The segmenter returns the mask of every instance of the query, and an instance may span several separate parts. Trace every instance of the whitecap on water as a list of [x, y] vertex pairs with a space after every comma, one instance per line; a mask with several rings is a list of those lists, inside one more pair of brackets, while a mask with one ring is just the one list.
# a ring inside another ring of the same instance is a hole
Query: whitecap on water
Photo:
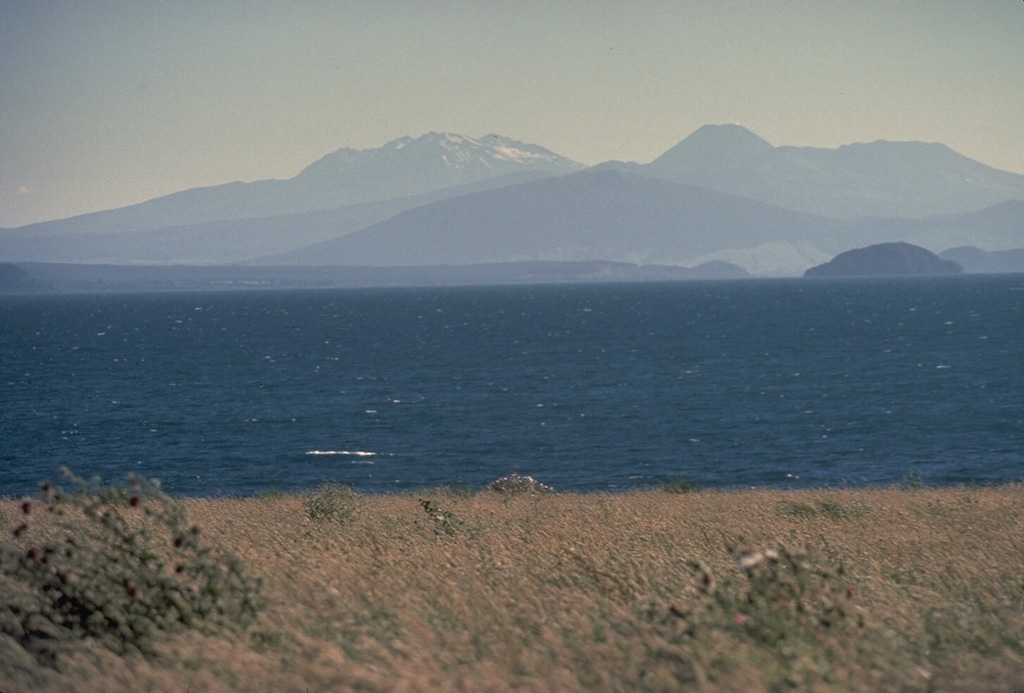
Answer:
[[305, 453], [307, 455], [334, 455], [343, 456], [366, 457], [370, 457], [378, 455], [378, 453], [370, 451], [354, 451], [312, 450]]

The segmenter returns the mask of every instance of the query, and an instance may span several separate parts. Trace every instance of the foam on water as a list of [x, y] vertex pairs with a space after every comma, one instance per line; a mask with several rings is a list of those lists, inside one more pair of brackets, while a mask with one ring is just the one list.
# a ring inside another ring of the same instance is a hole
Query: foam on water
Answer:
[[321, 450], [312, 450], [305, 453], [307, 455], [338, 455], [345, 456], [370, 457], [378, 455], [379, 453], [367, 451], [343, 451]]

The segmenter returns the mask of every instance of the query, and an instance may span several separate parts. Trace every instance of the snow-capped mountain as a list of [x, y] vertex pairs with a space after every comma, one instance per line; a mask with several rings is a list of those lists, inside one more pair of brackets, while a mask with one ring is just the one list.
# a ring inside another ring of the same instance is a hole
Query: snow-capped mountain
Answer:
[[[415, 151], [420, 155], [432, 156], [440, 153], [441, 159], [447, 165], [461, 170], [478, 164], [488, 168], [520, 164], [567, 171], [579, 169], [580, 165], [570, 163], [566, 167], [566, 159], [540, 146], [523, 143], [495, 134], [476, 139], [455, 134], [431, 132], [418, 138], [404, 137], [394, 140], [375, 150], [370, 150], [371, 156], [385, 156], [389, 153], [403, 150], [407, 153]], [[341, 150], [350, 153], [354, 150]], [[357, 156], [363, 152], [354, 152]]]
[[701, 128], [650, 164], [606, 163], [584, 172], [584, 167], [542, 147], [492, 135], [476, 138], [442, 132], [399, 138], [371, 150], [342, 149], [321, 158], [290, 179], [237, 183], [185, 191], [122, 209], [0, 231], [0, 262], [43, 262], [141, 264], [286, 263], [403, 266], [536, 260], [637, 262], [691, 266], [710, 261], [734, 262], [759, 275], [796, 275], [848, 248], [902, 240], [936, 251], [968, 245], [992, 251], [1024, 247], [1024, 176], [992, 169], [937, 144], [876, 142], [829, 149], [776, 147], [738, 125], [709, 125]]
[[432, 132], [416, 138], [405, 137], [394, 140], [377, 149], [364, 150], [342, 149], [326, 156], [312, 164], [286, 183], [290, 193], [305, 195], [311, 205], [317, 200], [331, 200], [337, 206], [422, 194], [436, 190], [467, 184], [501, 175], [530, 171], [559, 175], [581, 170], [584, 166], [536, 145], [525, 144], [497, 135], [490, 135], [477, 139], [456, 134]]
[[526, 144], [493, 134], [479, 139], [434, 132], [415, 138], [405, 137], [391, 141], [380, 148], [361, 150], [345, 148], [324, 156], [290, 179], [231, 183], [187, 190], [123, 208], [30, 225], [6, 232], [9, 238], [61, 236], [76, 233], [102, 234], [165, 229], [229, 220], [266, 218], [336, 209], [352, 205], [416, 196], [478, 183], [503, 176], [531, 177], [566, 174], [586, 167], [536, 145]]

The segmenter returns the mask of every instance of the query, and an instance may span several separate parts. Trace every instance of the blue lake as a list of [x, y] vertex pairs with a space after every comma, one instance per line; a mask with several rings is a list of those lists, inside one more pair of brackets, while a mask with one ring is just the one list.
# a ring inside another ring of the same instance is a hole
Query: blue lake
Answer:
[[64, 464], [80, 475], [118, 482], [131, 472], [159, 479], [171, 494], [204, 496], [297, 490], [334, 480], [368, 492], [391, 492], [458, 482], [480, 487], [512, 471], [531, 475], [558, 490], [626, 490], [684, 477], [703, 487], [885, 485], [911, 478], [935, 485], [1000, 483], [1024, 478], [1024, 275], [900, 279], [784, 280], [511, 287], [31, 296], [0, 299], [0, 495], [27, 494]]

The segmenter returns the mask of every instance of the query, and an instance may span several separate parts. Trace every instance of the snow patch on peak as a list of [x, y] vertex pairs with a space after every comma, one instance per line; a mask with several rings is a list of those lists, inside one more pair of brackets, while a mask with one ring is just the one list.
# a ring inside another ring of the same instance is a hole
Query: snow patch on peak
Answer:
[[586, 168], [537, 145], [525, 144], [496, 135], [488, 135], [479, 139], [454, 133], [440, 133], [431, 131], [418, 136], [405, 136], [390, 141], [378, 149], [357, 150], [345, 149], [328, 155], [303, 170], [299, 175], [306, 179], [318, 178], [326, 182], [349, 174], [344, 171], [348, 168], [365, 170], [355, 178], [370, 175], [367, 171], [374, 170], [372, 175], [391, 176], [406, 174], [383, 173], [389, 166], [402, 171], [423, 169], [432, 170], [432, 175], [449, 176], [453, 184], [499, 174], [531, 169], [566, 173]]
[[448, 143], [458, 145], [480, 146], [479, 142], [470, 138], [455, 134], [447, 133], [442, 133], [442, 144]]
[[414, 141], [413, 137], [405, 136], [391, 141], [385, 144], [381, 149], [399, 150], [403, 148]]
[[552, 162], [562, 158], [543, 148], [533, 145], [529, 145], [494, 134], [489, 134], [482, 138], [494, 157], [503, 160], [516, 163]]
[[503, 144], [492, 146], [496, 157], [506, 160], [520, 163], [539, 160], [550, 160], [552, 157], [530, 152]]
[[447, 163], [457, 166], [474, 159], [488, 168], [503, 164], [524, 165], [528, 166], [543, 165], [565, 166], [569, 170], [578, 170], [586, 167], [570, 161], [540, 146], [522, 143], [496, 134], [489, 134], [478, 138], [452, 133], [440, 133], [432, 131], [417, 137], [404, 136], [387, 143], [382, 149], [393, 152], [408, 148], [424, 152], [438, 149], [451, 155], [444, 158]]
[[437, 146], [445, 152], [442, 158], [446, 164], [458, 167], [463, 166], [472, 160], [488, 168], [493, 168], [495, 164], [506, 163], [520, 165], [553, 164], [564, 160], [560, 157], [538, 146], [523, 144], [495, 134], [490, 134], [480, 138], [475, 138], [452, 133], [432, 133], [417, 139], [425, 146]]

